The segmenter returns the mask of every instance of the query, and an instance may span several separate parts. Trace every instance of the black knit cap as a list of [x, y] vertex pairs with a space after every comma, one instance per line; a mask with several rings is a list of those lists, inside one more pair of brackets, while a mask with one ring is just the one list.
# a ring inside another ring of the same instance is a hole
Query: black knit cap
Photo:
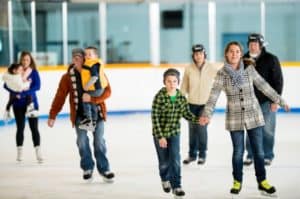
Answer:
[[257, 42], [261, 45], [259, 46], [263, 46], [265, 41], [263, 36], [261, 34], [257, 33], [252, 33], [248, 35], [248, 40], [247, 44], [249, 45], [250, 42]]
[[85, 53], [83, 49], [79, 48], [74, 48], [72, 51], [72, 57], [79, 56], [84, 57], [85, 55]]
[[196, 44], [192, 46], [192, 51], [193, 53], [198, 52], [206, 52], [204, 45], [200, 44]]
[[168, 76], [175, 76], [177, 79], [179, 83], [180, 79], [180, 73], [177, 69], [173, 68], [170, 68], [166, 70], [163, 75], [163, 79], [164, 83], [167, 77]]

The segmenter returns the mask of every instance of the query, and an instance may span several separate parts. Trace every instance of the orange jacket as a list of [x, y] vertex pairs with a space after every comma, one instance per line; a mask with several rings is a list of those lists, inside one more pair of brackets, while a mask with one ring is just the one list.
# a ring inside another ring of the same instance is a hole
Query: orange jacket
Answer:
[[[69, 95], [70, 113], [70, 119], [72, 123], [73, 128], [75, 124], [76, 114], [74, 99], [74, 94], [71, 81], [70, 75], [67, 71], [62, 77], [59, 84], [54, 100], [53, 100], [49, 114], [49, 119], [55, 119], [57, 115], [61, 110], [63, 106], [68, 95]], [[106, 120], [107, 111], [105, 101], [111, 94], [111, 88], [109, 82], [108, 84], [104, 91], [102, 95], [98, 97], [91, 97], [91, 102], [97, 104], [101, 105], [101, 110], [103, 117], [104, 120]], [[106, 75], [105, 78], [107, 79]]]

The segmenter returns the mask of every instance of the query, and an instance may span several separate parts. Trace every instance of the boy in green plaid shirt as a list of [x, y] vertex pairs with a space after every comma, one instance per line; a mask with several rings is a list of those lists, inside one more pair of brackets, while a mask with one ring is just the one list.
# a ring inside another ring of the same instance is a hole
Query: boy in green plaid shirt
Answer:
[[153, 101], [151, 114], [153, 137], [159, 163], [159, 173], [161, 178], [163, 190], [168, 193], [172, 188], [173, 194], [177, 197], [183, 197], [185, 194], [181, 187], [181, 179], [180, 156], [180, 119], [183, 117], [188, 120], [193, 122], [198, 123], [198, 118], [194, 114], [190, 112], [187, 100], [183, 94], [178, 89], [180, 74], [178, 70], [171, 68], [165, 71], [163, 75], [163, 82], [165, 87], [161, 88], [155, 96]]

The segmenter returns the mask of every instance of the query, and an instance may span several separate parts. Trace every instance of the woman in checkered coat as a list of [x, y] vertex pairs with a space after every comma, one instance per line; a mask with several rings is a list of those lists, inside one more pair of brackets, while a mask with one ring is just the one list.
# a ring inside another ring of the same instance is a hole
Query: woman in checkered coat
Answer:
[[276, 191], [274, 186], [269, 185], [266, 179], [266, 172], [264, 162], [263, 141], [262, 128], [265, 124], [259, 104], [255, 96], [253, 84], [273, 101], [288, 111], [289, 109], [288, 105], [284, 101], [255, 70], [253, 62], [246, 61], [242, 59], [243, 52], [242, 47], [238, 42], [233, 41], [226, 46], [224, 54], [225, 60], [224, 66], [219, 71], [216, 76], [214, 84], [209, 97], [208, 101], [200, 118], [200, 123], [203, 125], [207, 124], [212, 116], [214, 108], [221, 91], [225, 92], [227, 98], [226, 119], [226, 129], [230, 132], [233, 148], [232, 162], [234, 183], [230, 191], [233, 194], [238, 194], [242, 188], [243, 172], [244, 136], [244, 129], [247, 129], [248, 134], [253, 152], [254, 154], [255, 172], [258, 184], [258, 189], [265, 194], [275, 194]]

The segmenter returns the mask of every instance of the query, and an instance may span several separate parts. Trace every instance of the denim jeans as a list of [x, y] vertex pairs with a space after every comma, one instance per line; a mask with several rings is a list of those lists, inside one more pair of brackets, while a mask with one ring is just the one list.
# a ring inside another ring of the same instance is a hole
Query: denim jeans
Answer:
[[[96, 121], [98, 117], [98, 109], [97, 105], [89, 102], [83, 102], [82, 105], [84, 114], [83, 114], [85, 118], [92, 119], [90, 120]], [[98, 89], [94, 91], [87, 91], [87, 92], [90, 96], [95, 97], [100, 96], [103, 92], [105, 90], [101, 89]]]
[[[257, 181], [258, 182], [265, 180], [266, 176], [264, 161], [263, 142], [262, 127], [256, 127], [258, 128], [248, 129], [247, 131], [250, 143], [253, 150], [254, 161], [255, 173]], [[233, 175], [234, 179], [240, 182], [244, 181], [243, 180], [243, 165], [244, 143], [244, 131], [242, 130], [240, 131], [232, 131], [230, 132], [233, 148], [232, 163], [233, 171]]]
[[[95, 130], [93, 133], [93, 140], [94, 154], [96, 161], [96, 165], [99, 173], [102, 174], [110, 170], [108, 160], [106, 156], [106, 150], [107, 152], [104, 136], [103, 138], [104, 132], [104, 123], [102, 119], [98, 119]], [[79, 150], [80, 158], [80, 166], [84, 171], [89, 170], [93, 170], [95, 165], [94, 161], [92, 157], [91, 149], [89, 143], [89, 139], [87, 135], [88, 132], [79, 128], [78, 127], [80, 121], [80, 117], [79, 119], [77, 118], [75, 126], [76, 127], [77, 139], [77, 145]]]
[[[267, 159], [272, 160], [274, 157], [274, 150], [275, 136], [276, 116], [276, 112], [272, 112], [270, 108], [271, 106], [271, 102], [267, 102], [260, 104], [263, 115], [265, 121], [265, 125], [263, 128], [263, 143], [264, 155], [264, 159]], [[250, 159], [254, 158], [253, 157], [252, 152], [249, 141], [248, 136], [246, 139], [247, 158]]]
[[[196, 159], [198, 153], [199, 158], [206, 158], [207, 142], [208, 137], [207, 136], [207, 125], [203, 126], [189, 122], [189, 157], [195, 159]], [[204, 108], [204, 105], [199, 105], [189, 104], [190, 110], [191, 112], [197, 116], [200, 116]]]
[[169, 138], [167, 138], [167, 148], [161, 148], [159, 145], [159, 140], [156, 138], [154, 138], [154, 143], [156, 150], [158, 158], [159, 164], [159, 174], [161, 178], [161, 181], [170, 181], [170, 182], [172, 189], [179, 188], [181, 187], [181, 177], [180, 156], [180, 135], [175, 135], [177, 136], [172, 136]]

